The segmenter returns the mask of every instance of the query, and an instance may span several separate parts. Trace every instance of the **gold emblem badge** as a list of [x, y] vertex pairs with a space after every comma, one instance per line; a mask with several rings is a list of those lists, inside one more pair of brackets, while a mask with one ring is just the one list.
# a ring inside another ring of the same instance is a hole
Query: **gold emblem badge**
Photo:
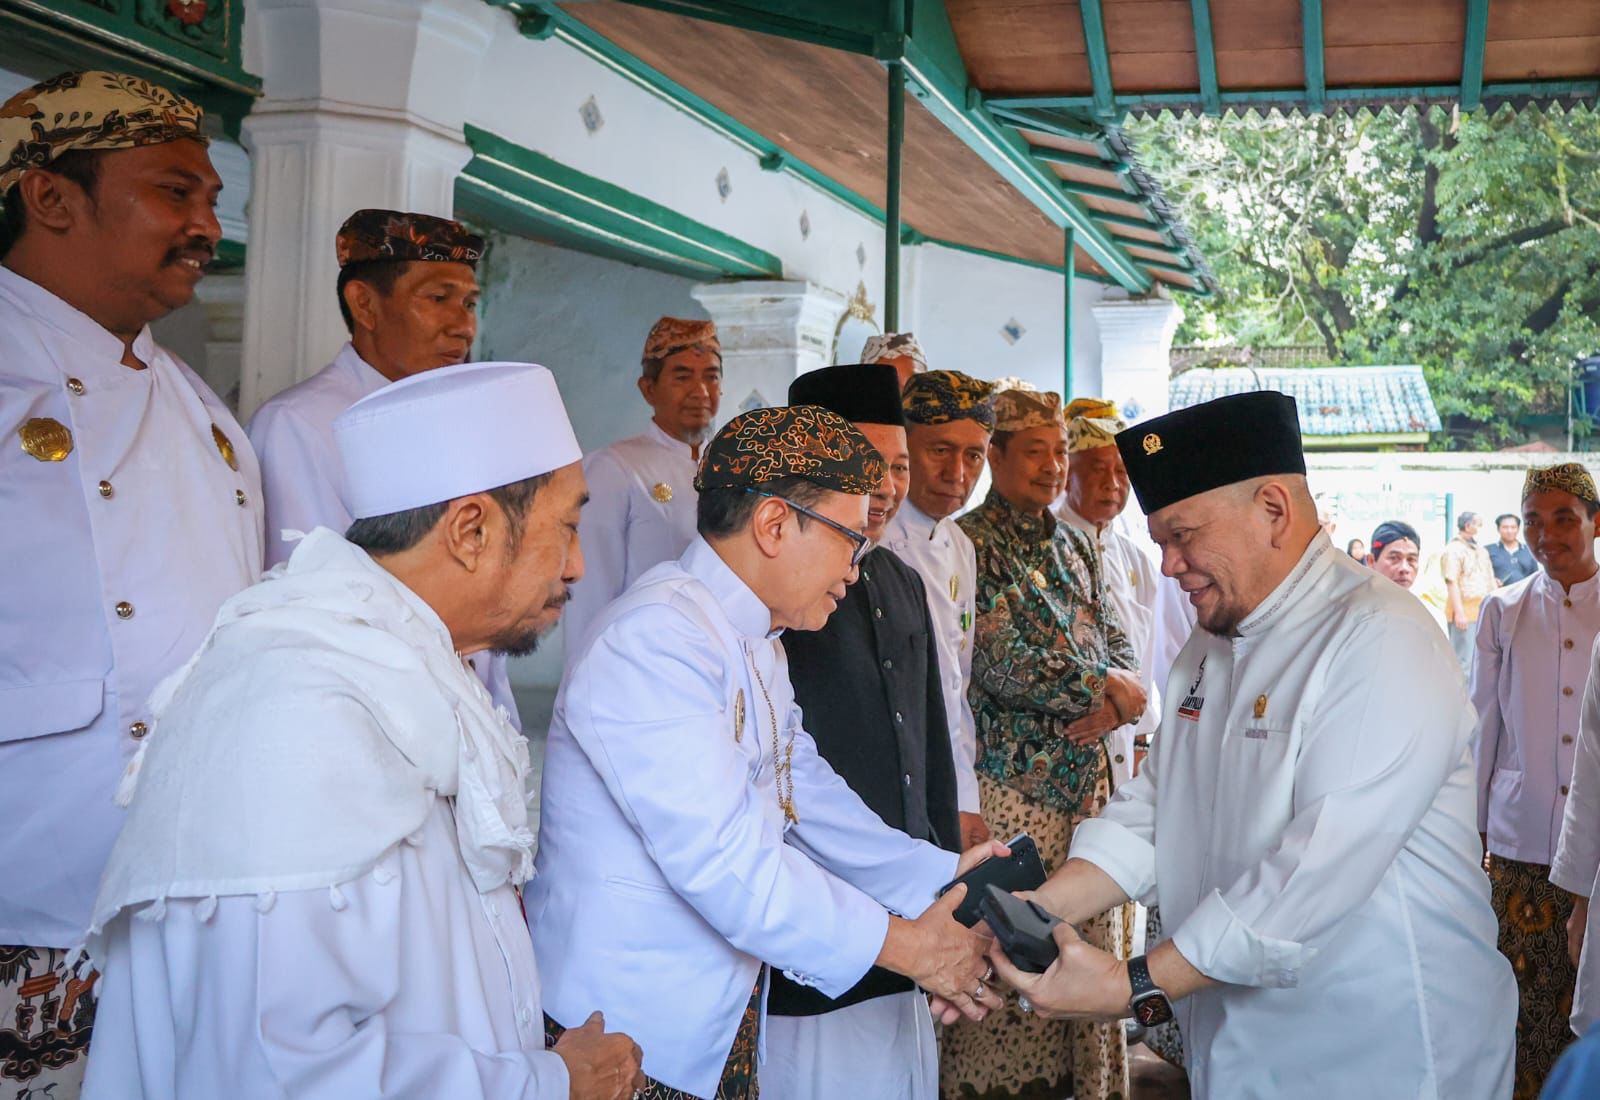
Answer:
[[1265, 694], [1260, 694], [1255, 701], [1253, 711], [1255, 719], [1259, 720], [1265, 718], [1268, 706], [1268, 696]]
[[231, 469], [237, 471], [239, 468], [234, 447], [230, 440], [219, 427], [213, 424], [212, 433], [215, 444], [221, 456]]
[[18, 429], [22, 450], [41, 462], [61, 462], [73, 451], [72, 432], [64, 425], [53, 418], [31, 418]]
[[669, 503], [673, 498], [673, 491], [671, 486], [664, 482], [661, 482], [654, 485], [651, 490], [651, 495], [654, 500], [659, 503]]
[[745, 699], [743, 689], [741, 688], [737, 691], [734, 703], [734, 732], [736, 743], [742, 741], [742, 735], [745, 717]]
[[1037, 588], [1044, 589], [1047, 585], [1046, 578], [1037, 568], [1030, 573], [1030, 578]]
[[1159, 452], [1163, 449], [1163, 444], [1159, 435], [1155, 433], [1149, 433], [1142, 439], [1142, 446], [1146, 455], [1153, 455]]
[[952, 575], [949, 582], [949, 588], [951, 600], [954, 601], [959, 598], [960, 588], [960, 581], [958, 575]]

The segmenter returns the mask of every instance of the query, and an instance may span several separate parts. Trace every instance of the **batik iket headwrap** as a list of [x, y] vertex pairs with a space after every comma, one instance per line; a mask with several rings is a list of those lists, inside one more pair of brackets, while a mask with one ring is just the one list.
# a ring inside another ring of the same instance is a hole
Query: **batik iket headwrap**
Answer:
[[786, 477], [799, 476], [827, 489], [854, 495], [873, 493], [887, 471], [886, 461], [858, 429], [836, 414], [818, 406], [804, 405], [785, 408], [762, 408], [743, 413], [724, 426], [708, 444], [694, 483], [698, 492], [726, 488], [751, 488]]
[[979, 380], [957, 371], [941, 370], [915, 374], [906, 384], [901, 394], [907, 423], [931, 425], [962, 419], [973, 419], [992, 432], [995, 424], [995, 414], [992, 399], [993, 387], [991, 383]]

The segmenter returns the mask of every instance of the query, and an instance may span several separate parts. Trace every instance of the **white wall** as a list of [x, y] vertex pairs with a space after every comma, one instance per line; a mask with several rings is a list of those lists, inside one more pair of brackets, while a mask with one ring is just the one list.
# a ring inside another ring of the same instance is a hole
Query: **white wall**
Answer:
[[[1050, 271], [932, 245], [905, 250], [913, 255], [909, 310], [902, 308], [906, 326], [916, 333], [933, 369], [956, 369], [983, 379], [1018, 376], [1042, 390], [1062, 390], [1064, 337], [1062, 276]], [[1100, 337], [1091, 308], [1108, 289], [1095, 281], [1077, 280], [1073, 297], [1074, 394], [1098, 394], [1100, 383]], [[1015, 319], [1023, 333], [1013, 344], [1002, 334], [1002, 328]]]

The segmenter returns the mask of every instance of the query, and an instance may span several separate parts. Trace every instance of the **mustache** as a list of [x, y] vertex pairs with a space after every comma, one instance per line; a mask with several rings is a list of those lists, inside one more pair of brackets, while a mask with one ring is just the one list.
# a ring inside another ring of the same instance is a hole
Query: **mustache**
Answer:
[[551, 598], [545, 605], [546, 609], [553, 610], [559, 610], [569, 603], [571, 598], [571, 591], [570, 587], [563, 587], [562, 591], [556, 596]]
[[169, 250], [163, 260], [163, 264], [172, 264], [187, 258], [201, 258], [202, 266], [207, 267], [215, 260], [215, 244], [205, 237], [192, 236], [182, 245]]

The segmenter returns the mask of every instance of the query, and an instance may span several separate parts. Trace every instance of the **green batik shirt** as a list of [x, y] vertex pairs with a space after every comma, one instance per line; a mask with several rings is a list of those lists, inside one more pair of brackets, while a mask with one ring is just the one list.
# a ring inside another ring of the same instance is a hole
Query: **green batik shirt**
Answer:
[[1012, 787], [1031, 799], [1078, 816], [1086, 810], [1107, 759], [1102, 742], [1076, 746], [1065, 738], [1066, 727], [1102, 704], [1108, 669], [1134, 670], [1137, 662], [1103, 585], [1098, 557], [1086, 536], [1047, 511], [1042, 516], [1020, 512], [992, 489], [983, 504], [957, 522], [975, 543], [977, 566], [976, 625], [969, 698], [977, 724], [978, 772]]

